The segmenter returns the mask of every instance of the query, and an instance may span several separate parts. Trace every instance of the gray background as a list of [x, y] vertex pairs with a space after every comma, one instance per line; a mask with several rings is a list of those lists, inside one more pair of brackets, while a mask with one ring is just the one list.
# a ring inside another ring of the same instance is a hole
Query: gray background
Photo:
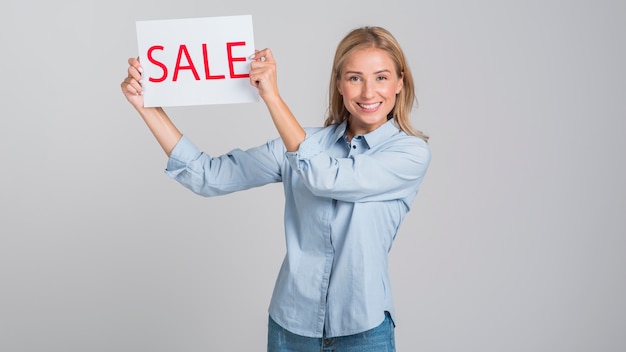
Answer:
[[[349, 29], [366, 24], [384, 25], [394, 33], [406, 51], [415, 76], [420, 107], [414, 112], [414, 124], [431, 136], [433, 163], [391, 253], [391, 270], [398, 313], [398, 351], [626, 351], [626, 174], [625, 170], [626, 92], [626, 3], [622, 1], [396, 1], [111, 1], [19, 1], [3, 2], [0, 13], [2, 113], [0, 135], [2, 169], [0, 187], [0, 352], [52, 351], [264, 351], [269, 296], [284, 252], [281, 187], [274, 185], [217, 198], [199, 198], [164, 175], [165, 158], [155, 140], [119, 91], [128, 57], [137, 55], [134, 21], [143, 20], [252, 14], [257, 48], [272, 47], [278, 63], [279, 83], [284, 97], [304, 126], [319, 126], [324, 119], [330, 65], [336, 44]], [[216, 154], [260, 144], [277, 135], [262, 104], [168, 108], [179, 128], [206, 151]]]

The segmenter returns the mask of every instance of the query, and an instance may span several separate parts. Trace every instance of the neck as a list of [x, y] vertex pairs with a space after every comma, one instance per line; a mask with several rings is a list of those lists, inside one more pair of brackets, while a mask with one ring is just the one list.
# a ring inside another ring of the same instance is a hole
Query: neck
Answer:
[[378, 126], [368, 125], [360, 126], [356, 126], [350, 122], [349, 118], [346, 127], [346, 133], [345, 131], [346, 138], [350, 141], [354, 136], [359, 135], [359, 134], [364, 135], [371, 132], [375, 130], [384, 124], [386, 121], [377, 125]]

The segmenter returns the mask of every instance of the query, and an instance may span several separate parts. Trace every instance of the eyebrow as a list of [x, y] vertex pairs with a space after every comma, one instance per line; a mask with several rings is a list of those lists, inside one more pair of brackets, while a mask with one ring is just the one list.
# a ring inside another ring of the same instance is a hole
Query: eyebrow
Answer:
[[[387, 69], [384, 69], [374, 72], [374, 74], [387, 73], [391, 73], [391, 71]], [[345, 71], [344, 74], [363, 74], [363, 72], [359, 71]]]

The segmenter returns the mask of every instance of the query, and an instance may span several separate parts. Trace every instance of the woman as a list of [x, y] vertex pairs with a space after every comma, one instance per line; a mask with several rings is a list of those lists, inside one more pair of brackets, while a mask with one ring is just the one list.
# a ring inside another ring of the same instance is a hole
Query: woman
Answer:
[[427, 137], [410, 126], [410, 115], [415, 99], [413, 79], [402, 50], [394, 37], [386, 29], [379, 27], [364, 27], [351, 30], [338, 45], [331, 73], [328, 116], [323, 127], [305, 129], [298, 122], [280, 96], [276, 78], [276, 64], [270, 49], [255, 51], [250, 67], [250, 81], [266, 105], [280, 137], [245, 151], [236, 149], [222, 156], [213, 157], [201, 152], [174, 125], [162, 108], [143, 108], [140, 62], [134, 58], [129, 59], [128, 75], [121, 84], [122, 91], [141, 116], [168, 156], [166, 173], [194, 192], [204, 196], [215, 196], [276, 182], [283, 182], [286, 202], [284, 218], [287, 251], [276, 282], [269, 309], [268, 351], [318, 351], [325, 346], [335, 351], [395, 351], [394, 332], [394, 311], [387, 265], [389, 252], [400, 225], [417, 193], [430, 161]]

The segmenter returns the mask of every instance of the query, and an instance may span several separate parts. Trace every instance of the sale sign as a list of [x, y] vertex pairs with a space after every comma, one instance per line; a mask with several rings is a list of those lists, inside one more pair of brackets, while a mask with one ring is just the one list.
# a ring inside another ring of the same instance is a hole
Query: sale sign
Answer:
[[249, 56], [253, 54], [255, 49], [251, 15], [142, 21], [136, 21], [137, 38], [139, 53], [139, 59], [143, 69], [141, 82], [144, 90], [144, 107], [154, 107], [241, 103], [258, 102], [260, 98], [256, 88], [250, 85], [249, 80], [250, 61]]

